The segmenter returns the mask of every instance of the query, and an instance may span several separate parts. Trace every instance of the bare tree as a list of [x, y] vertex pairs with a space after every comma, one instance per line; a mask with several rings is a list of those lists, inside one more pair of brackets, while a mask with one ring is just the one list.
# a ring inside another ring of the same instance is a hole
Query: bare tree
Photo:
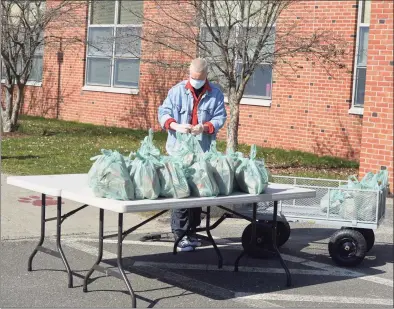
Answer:
[[[163, 50], [170, 50], [189, 59], [193, 58], [197, 55], [204, 57], [209, 61], [211, 69], [210, 79], [217, 82], [223, 87], [227, 97], [230, 109], [230, 116], [227, 125], [227, 148], [234, 151], [238, 146], [239, 106], [248, 82], [253, 74], [261, 65], [277, 69], [284, 66], [290, 67], [295, 72], [300, 66], [299, 61], [314, 61], [324, 67], [329, 74], [332, 69], [344, 68], [343, 60], [345, 56], [347, 44], [339, 35], [329, 30], [319, 29], [311, 29], [310, 25], [302, 25], [301, 20], [280, 19], [282, 14], [288, 10], [292, 5], [301, 2], [294, 0], [179, 0], [163, 1], [154, 0], [145, 6], [157, 13], [144, 16], [144, 27], [142, 39], [149, 43], [154, 50], [158, 51], [160, 46]], [[168, 65], [175, 65], [175, 60], [169, 60]], [[161, 63], [167, 60], [158, 59]]]
[[[71, 13], [81, 5], [81, 1], [71, 1], [61, 0], [48, 3], [46, 1], [32, 0], [2, 0], [1, 3], [2, 12], [1, 17], [1, 25], [2, 27], [1, 38], [2, 77], [5, 81], [4, 85], [5, 91], [5, 104], [2, 105], [0, 110], [1, 114], [2, 128], [4, 132], [10, 132], [16, 130], [19, 113], [23, 103], [26, 84], [32, 74], [41, 74], [42, 70], [42, 56], [44, 49], [44, 44], [50, 46], [51, 43], [58, 42], [60, 38], [51, 34], [51, 29], [57, 29], [61, 24], [65, 26], [73, 24], [79, 19]], [[38, 72], [33, 72], [34, 64], [40, 67]]]

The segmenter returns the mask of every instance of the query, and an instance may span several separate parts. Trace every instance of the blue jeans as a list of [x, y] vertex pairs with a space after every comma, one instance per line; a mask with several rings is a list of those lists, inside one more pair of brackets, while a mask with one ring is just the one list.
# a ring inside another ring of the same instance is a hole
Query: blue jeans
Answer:
[[202, 207], [196, 208], [190, 208], [190, 221], [189, 218], [189, 209], [173, 209], [171, 215], [171, 228], [174, 235], [177, 238], [181, 237], [186, 230], [190, 228], [192, 234], [196, 228], [201, 224], [201, 219]]

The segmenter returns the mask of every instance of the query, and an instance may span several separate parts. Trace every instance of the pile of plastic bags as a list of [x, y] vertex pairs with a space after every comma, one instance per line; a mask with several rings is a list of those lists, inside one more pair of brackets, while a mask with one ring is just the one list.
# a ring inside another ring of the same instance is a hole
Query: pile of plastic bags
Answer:
[[250, 158], [245, 158], [241, 152], [231, 152], [224, 154], [218, 151], [216, 147], [216, 142], [213, 142], [209, 151], [204, 153], [196, 137], [190, 134], [177, 133], [177, 141], [172, 156], [162, 156], [153, 141], [153, 131], [149, 129], [149, 135], [144, 138], [137, 152], [125, 157], [116, 151], [102, 150], [102, 154], [90, 159], [95, 161], [88, 174], [89, 185], [97, 197], [105, 197], [120, 200], [147, 199], [155, 199], [159, 197], [176, 198], [184, 198], [189, 196], [204, 197], [211, 197], [219, 195], [229, 195], [236, 190], [252, 194], [258, 194], [263, 193], [268, 184], [269, 174], [262, 161], [256, 161], [256, 145], [251, 146]]
[[382, 170], [377, 173], [368, 172], [359, 182], [356, 176], [349, 176], [347, 184], [331, 190], [325, 195], [323, 197], [320, 203], [321, 211], [327, 213], [328, 209], [329, 214], [338, 215], [343, 219], [367, 221], [374, 221], [376, 217], [376, 203], [378, 197], [376, 191], [387, 187], [388, 181], [388, 170]]

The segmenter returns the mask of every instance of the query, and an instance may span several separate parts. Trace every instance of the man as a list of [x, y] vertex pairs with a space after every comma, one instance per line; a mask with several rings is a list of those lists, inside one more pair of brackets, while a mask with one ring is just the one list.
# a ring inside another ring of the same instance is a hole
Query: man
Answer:
[[[210, 149], [211, 142], [215, 140], [218, 132], [223, 126], [227, 117], [224, 102], [224, 97], [222, 91], [216, 86], [207, 81], [208, 69], [208, 64], [206, 60], [198, 57], [191, 62], [189, 79], [181, 82], [176, 85], [168, 92], [168, 96], [159, 108], [158, 116], [161, 127], [168, 131], [168, 137], [166, 145], [167, 152], [171, 154], [176, 142], [176, 132], [185, 133], [190, 133], [196, 136], [204, 152]], [[188, 222], [188, 209], [177, 209], [172, 211], [171, 225], [172, 231], [176, 240], [180, 238], [184, 232], [189, 226], [193, 231], [201, 222], [201, 208], [193, 208], [190, 222]], [[192, 251], [201, 244], [198, 240], [188, 235], [178, 243], [178, 251]]]

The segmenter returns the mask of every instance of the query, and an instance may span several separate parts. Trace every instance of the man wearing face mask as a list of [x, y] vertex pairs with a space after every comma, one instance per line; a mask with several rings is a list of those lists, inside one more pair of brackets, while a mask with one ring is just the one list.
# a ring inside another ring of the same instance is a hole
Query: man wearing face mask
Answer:
[[[168, 131], [168, 137], [166, 145], [167, 152], [171, 154], [176, 142], [176, 132], [193, 134], [197, 137], [204, 152], [210, 149], [211, 142], [215, 140], [218, 132], [223, 126], [227, 116], [224, 103], [224, 96], [221, 90], [216, 86], [207, 80], [208, 70], [208, 64], [206, 60], [201, 58], [195, 58], [190, 65], [190, 74], [189, 79], [181, 82], [176, 85], [168, 92], [168, 96], [159, 108], [158, 117], [161, 126]], [[201, 208], [192, 208], [192, 221], [188, 222], [188, 209], [177, 209], [172, 211], [171, 226], [175, 239], [178, 239], [189, 226], [193, 229], [200, 225], [201, 221]], [[199, 241], [189, 234], [178, 243], [178, 251], [192, 251], [197, 247], [202, 245]]]

